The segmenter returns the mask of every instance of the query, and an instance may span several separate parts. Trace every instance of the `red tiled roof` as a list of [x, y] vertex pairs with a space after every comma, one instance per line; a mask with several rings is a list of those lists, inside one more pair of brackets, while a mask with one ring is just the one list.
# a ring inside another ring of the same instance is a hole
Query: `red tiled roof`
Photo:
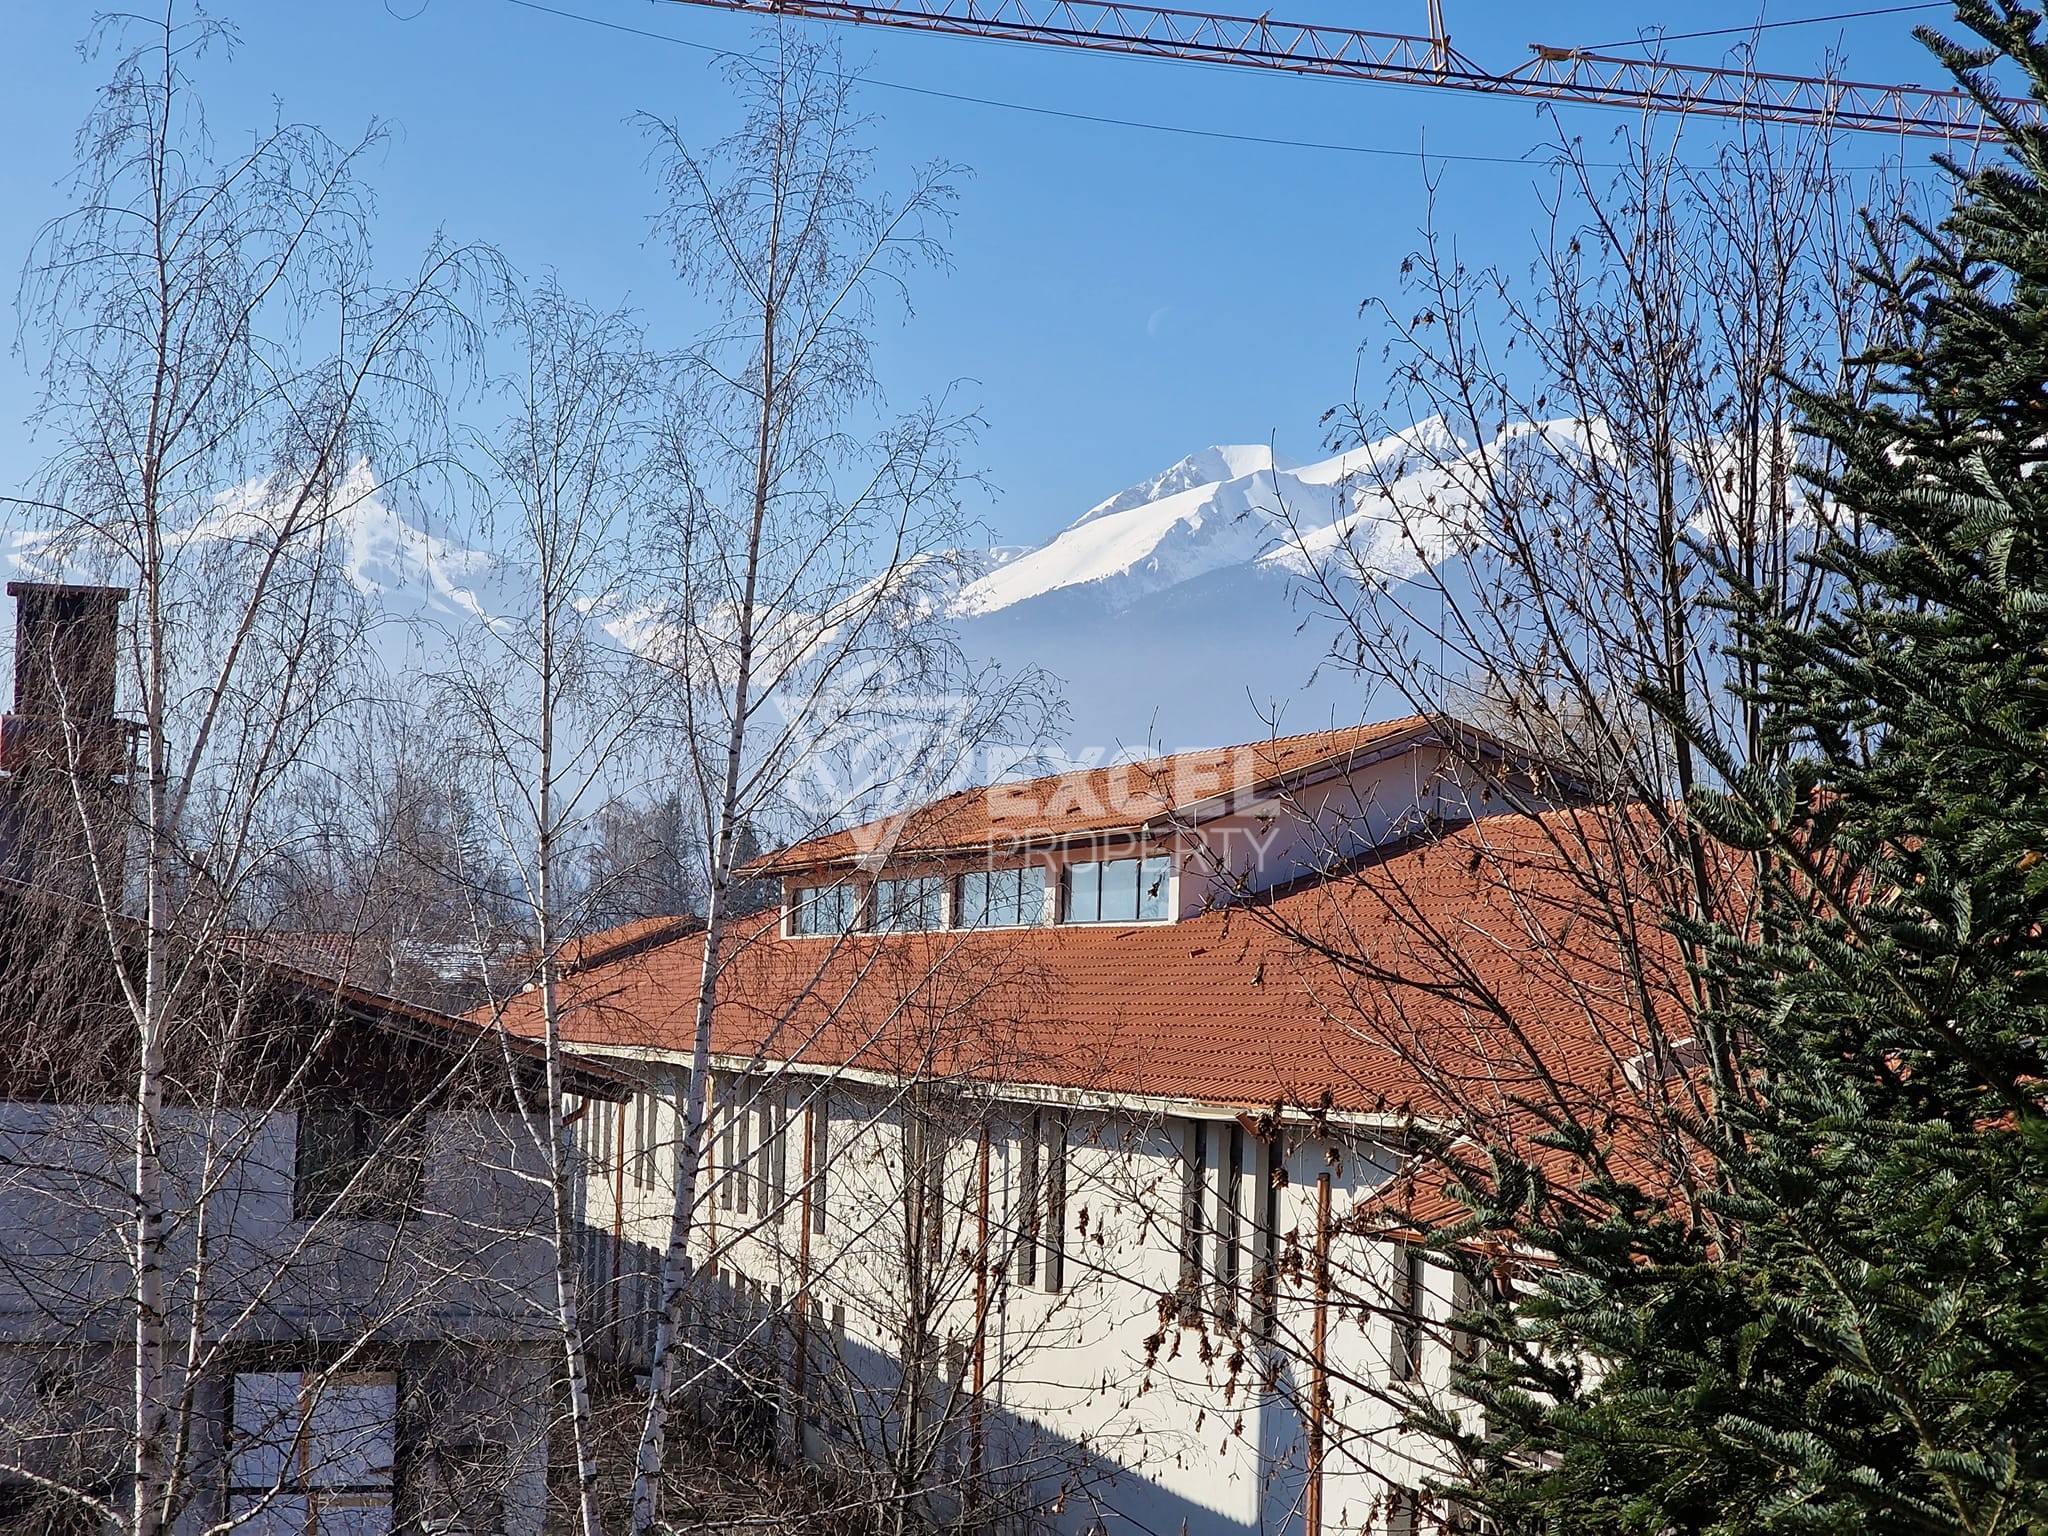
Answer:
[[877, 853], [977, 851], [993, 846], [1014, 847], [1133, 830], [1160, 818], [1183, 815], [1210, 802], [1226, 802], [1357, 764], [1361, 758], [1438, 733], [1439, 727], [1426, 717], [1414, 717], [992, 784], [954, 793], [901, 816], [885, 818], [803, 842], [756, 862], [755, 873], [775, 873], [807, 869]]
[[[1517, 1118], [1528, 1099], [1563, 1094], [1588, 1110], [1621, 1097], [1622, 1064], [1642, 1050], [1634, 981], [1616, 952], [1612, 925], [1580, 921], [1588, 899], [1559, 849], [1559, 828], [1585, 812], [1557, 811], [1540, 818], [1492, 817], [1376, 857], [1351, 874], [1284, 894], [1259, 911], [1225, 909], [1174, 923], [791, 939], [770, 918], [734, 933], [720, 980], [712, 1046], [716, 1055], [960, 1078], [1255, 1108], [1279, 1105], [1437, 1117], [1450, 1097]], [[696, 934], [585, 968], [563, 986], [566, 1036], [582, 1045], [689, 1051], [703, 936]], [[1651, 986], [1676, 991], [1682, 972], [1653, 932]], [[530, 999], [507, 1013], [513, 1029], [537, 1029]]]

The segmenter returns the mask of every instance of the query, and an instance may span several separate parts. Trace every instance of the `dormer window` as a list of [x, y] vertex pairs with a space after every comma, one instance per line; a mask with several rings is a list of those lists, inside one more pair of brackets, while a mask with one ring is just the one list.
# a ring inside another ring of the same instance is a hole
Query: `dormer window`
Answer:
[[860, 892], [856, 886], [844, 882], [828, 886], [796, 888], [792, 891], [788, 930], [796, 936], [837, 936], [853, 932], [859, 926]]
[[875, 883], [872, 928], [879, 932], [935, 931], [942, 927], [942, 903], [943, 881], [938, 876], [879, 880]]
[[1065, 873], [1064, 920], [1069, 923], [1118, 923], [1164, 921], [1170, 916], [1171, 857], [1159, 856], [1069, 864]]
[[1042, 869], [1029, 867], [970, 872], [960, 877], [956, 890], [955, 927], [969, 929], [995, 927], [1036, 926], [1045, 920], [1045, 877]]

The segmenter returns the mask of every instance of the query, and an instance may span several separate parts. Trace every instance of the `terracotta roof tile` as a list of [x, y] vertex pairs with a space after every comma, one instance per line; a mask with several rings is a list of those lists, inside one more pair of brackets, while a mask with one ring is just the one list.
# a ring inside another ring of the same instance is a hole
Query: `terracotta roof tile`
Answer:
[[[1560, 1092], [1587, 1106], [1617, 1098], [1623, 1063], [1641, 1049], [1633, 985], [1605, 924], [1576, 921], [1587, 900], [1557, 851], [1556, 812], [1545, 818], [1493, 817], [1377, 857], [1350, 874], [1288, 893], [1259, 912], [1227, 908], [1168, 925], [1097, 925], [800, 939], [782, 937], [772, 915], [735, 934], [720, 980], [713, 1052], [727, 1058], [752, 1058], [1261, 1108], [1276, 1104], [1436, 1116], [1453, 1081], [1467, 1103], [1517, 1116], [1529, 1098]], [[586, 967], [564, 987], [566, 1036], [584, 1045], [689, 1052], [703, 937], [698, 933]], [[1657, 950], [1655, 986], [1679, 986], [1677, 958]], [[511, 1028], [538, 1028], [529, 1003], [507, 1013]]]
[[1426, 717], [1414, 717], [992, 784], [951, 794], [905, 815], [874, 820], [855, 828], [805, 841], [756, 862], [755, 872], [770, 873], [807, 869], [878, 853], [934, 853], [1039, 844], [1134, 829], [1162, 817], [1180, 815], [1209, 802], [1266, 791], [1325, 770], [1338, 771], [1359, 757], [1435, 734], [1438, 728]]

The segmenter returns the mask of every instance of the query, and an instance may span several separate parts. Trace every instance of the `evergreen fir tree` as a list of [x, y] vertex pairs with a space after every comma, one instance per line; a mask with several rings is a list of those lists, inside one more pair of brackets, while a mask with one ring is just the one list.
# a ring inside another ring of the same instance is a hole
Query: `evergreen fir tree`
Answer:
[[[1901, 321], [1901, 342], [1854, 364], [1878, 390], [1807, 400], [1808, 430], [1841, 451], [1843, 469], [1822, 487], [1843, 518], [1814, 556], [1840, 579], [1843, 602], [1817, 624], [1786, 624], [1760, 592], [1731, 591], [1739, 633], [1754, 652], [1772, 727], [1793, 750], [1783, 775], [1738, 774], [1691, 805], [1698, 822], [1758, 871], [1762, 918], [1755, 932], [1700, 932], [1716, 1007], [1703, 1023], [1729, 1043], [1738, 1085], [1693, 1132], [1716, 1174], [1714, 1241], [1643, 1192], [1616, 1185], [1590, 1191], [1605, 1219], [1566, 1218], [1530, 1168], [1507, 1165], [1472, 1227], [1513, 1227], [1560, 1268], [1513, 1308], [1474, 1322], [1495, 1340], [1468, 1383], [1486, 1409], [1484, 1429], [1440, 1416], [1432, 1427], [1464, 1448], [1475, 1476], [1458, 1494], [1508, 1528], [1617, 1532], [2048, 1532], [2048, 686], [2048, 131], [2006, 118], [2003, 161], [1957, 179], [1956, 202], [1908, 267], [1868, 274]], [[2038, 12], [1969, 0], [1957, 12], [1981, 47], [1921, 35], [1968, 87], [2001, 57], [2024, 70], [2036, 101], [2048, 102], [2048, 49]]]

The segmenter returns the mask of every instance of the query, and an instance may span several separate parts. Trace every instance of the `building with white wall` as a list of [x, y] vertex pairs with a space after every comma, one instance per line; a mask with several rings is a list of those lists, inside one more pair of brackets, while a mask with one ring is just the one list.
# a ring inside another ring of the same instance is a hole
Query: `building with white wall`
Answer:
[[[127, 1512], [137, 1446], [138, 1319], [154, 1313], [165, 1350], [150, 1401], [161, 1418], [150, 1443], [163, 1471], [162, 1528], [173, 1534], [232, 1528], [256, 1536], [378, 1536], [429, 1529], [447, 1536], [540, 1536], [546, 1507], [551, 1394], [561, 1355], [553, 1308], [555, 1270], [543, 1162], [529, 1116], [542, 1089], [536, 1051], [465, 1022], [239, 952], [209, 959], [180, 949], [173, 962], [188, 979], [163, 1043], [165, 1096], [155, 1120], [157, 1244], [137, 1244], [135, 1036], [96, 915], [58, 897], [0, 885], [0, 1003], [11, 1023], [0, 1061], [0, 1531], [83, 1532], [109, 1528], [106, 1510]], [[571, 1063], [573, 1086], [592, 1103], [627, 1096], [616, 1077]]]
[[[1479, 865], [1506, 847], [1540, 859], [1545, 792], [1511, 753], [1474, 730], [1407, 720], [976, 790], [776, 854], [759, 867], [783, 881], [780, 909], [740, 925], [719, 978], [691, 1325], [691, 1386], [711, 1402], [748, 1401], [760, 1435], [884, 1474], [885, 1491], [942, 1518], [1014, 1518], [1020, 1528], [1067, 1532], [1405, 1533], [1456, 1522], [1419, 1496], [1435, 1468], [1428, 1447], [1398, 1428], [1409, 1395], [1450, 1393], [1469, 1284], [1406, 1238], [1382, 1201], [1437, 1107], [1413, 1063], [1355, 1024], [1359, 1008], [1397, 1007], [1469, 1046], [1472, 1023], [1438, 998], [1382, 996], [1340, 957], [1402, 944], [1395, 906], [1370, 896], [1375, 881], [1470, 923], [1473, 965], [1526, 986]], [[702, 940], [645, 926], [593, 941], [566, 987], [565, 1031], [584, 1049], [633, 1067], [647, 1087], [631, 1106], [595, 1107], [585, 1120], [588, 1255], [624, 1353], [646, 1350], [667, 1234]], [[1583, 1023], [1543, 1002], [1535, 987], [1527, 1026], [1558, 1031], [1559, 1060], [1584, 1065]]]

